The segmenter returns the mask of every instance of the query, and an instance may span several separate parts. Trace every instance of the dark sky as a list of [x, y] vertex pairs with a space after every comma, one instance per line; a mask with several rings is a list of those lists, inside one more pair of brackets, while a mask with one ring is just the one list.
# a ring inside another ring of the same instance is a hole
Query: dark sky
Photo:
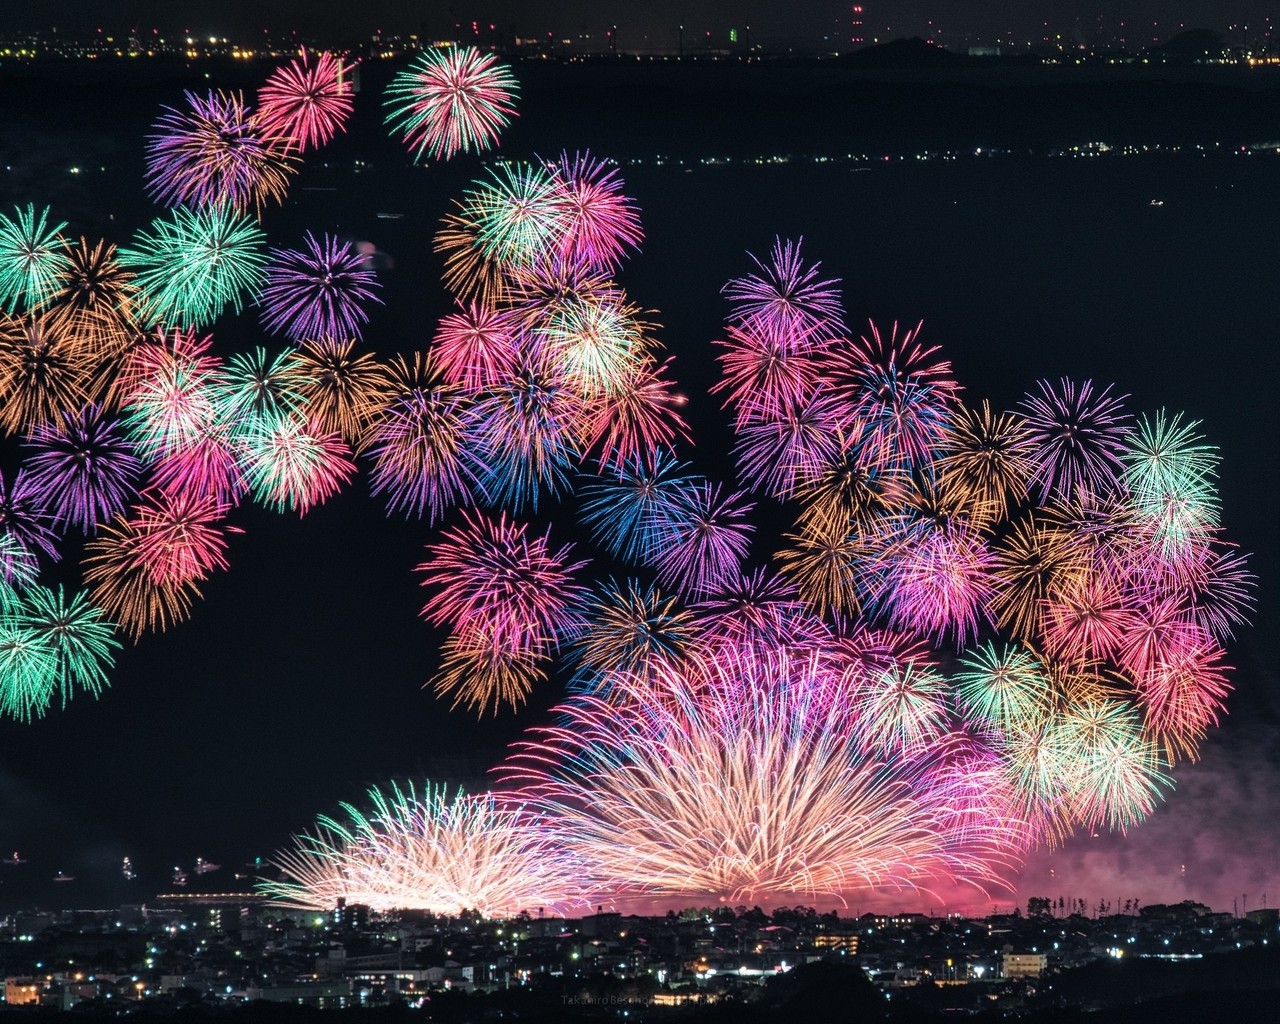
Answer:
[[[1033, 858], [1025, 878], [1030, 895], [1201, 899], [1227, 907], [1234, 892], [1280, 891], [1277, 845], [1280, 709], [1275, 625], [1280, 571], [1274, 378], [1273, 239], [1280, 234], [1280, 162], [1273, 154], [1212, 160], [909, 162], [851, 173], [850, 168], [721, 171], [628, 167], [623, 174], [643, 213], [647, 241], [621, 278], [638, 303], [655, 310], [682, 385], [709, 410], [710, 352], [725, 313], [718, 288], [778, 235], [805, 236], [807, 252], [844, 280], [850, 323], [925, 320], [929, 339], [943, 345], [970, 397], [1008, 407], [1039, 378], [1069, 375], [1115, 382], [1137, 411], [1184, 410], [1222, 450], [1224, 519], [1262, 579], [1257, 624], [1236, 646], [1232, 713], [1153, 820], [1127, 837], [1085, 838]], [[223, 881], [246, 858], [269, 854], [293, 832], [391, 777], [475, 783], [557, 694], [544, 686], [527, 713], [480, 725], [419, 689], [432, 671], [438, 640], [416, 615], [424, 597], [412, 572], [432, 531], [385, 517], [362, 475], [345, 493], [300, 520], [246, 507], [236, 513], [230, 572], [211, 579], [190, 621], [125, 651], [101, 700], [82, 698], [30, 726], [0, 720], [0, 855], [19, 848], [34, 879], [69, 870], [89, 902], [145, 898], [164, 884], [173, 865], [203, 856], [224, 864]], [[520, 159], [575, 146], [620, 156], [652, 154], [654, 138], [699, 157], [733, 144], [767, 152], [784, 144], [824, 148], [835, 129], [911, 152], [944, 128], [999, 142], [1004, 131], [987, 106], [957, 101], [958, 118], [941, 101], [964, 90], [923, 85], [856, 89], [840, 123], [793, 79], [771, 82], [796, 89], [749, 135], [759, 104], [739, 87], [755, 79], [706, 77], [733, 94], [699, 106], [593, 86], [578, 70], [524, 68], [520, 116], [504, 140], [504, 152]], [[122, 242], [156, 213], [141, 190], [142, 138], [163, 103], [177, 103], [183, 83], [168, 78], [89, 89], [68, 81], [0, 82], [1, 162], [0, 201], [48, 204], [72, 229]], [[367, 158], [370, 172], [338, 179], [339, 195], [298, 189], [265, 223], [273, 244], [293, 244], [305, 226], [371, 240], [398, 260], [367, 337], [379, 353], [422, 346], [447, 304], [428, 234], [478, 167], [473, 160], [417, 172], [380, 126], [377, 71], [370, 69], [353, 128], [323, 155], [336, 166]], [[1124, 95], [1157, 112], [1158, 134], [1211, 132], [1243, 98], [1218, 86], [1189, 95], [1173, 87]], [[1102, 107], [1068, 90], [1064, 102], [1008, 121], [1046, 124], [1061, 107], [1086, 112], [1081, 131], [1100, 130]], [[216, 326], [220, 352], [265, 343], [251, 313]], [[702, 471], [726, 475], [724, 435], [698, 437]], [[0, 911], [19, 899], [21, 870], [0, 867]], [[117, 867], [128, 853], [149, 887], [122, 890]], [[569, 511], [556, 515], [558, 543], [581, 540]], [[109, 167], [104, 178], [65, 175], [69, 163]], [[325, 183], [313, 158], [299, 184]]]
[[[79, 31], [104, 26], [109, 32], [132, 26], [171, 32], [188, 29], [199, 33], [296, 29], [312, 33], [342, 32], [363, 35], [377, 27], [389, 32], [445, 33], [452, 24], [478, 21], [523, 35], [598, 31], [617, 24], [623, 46], [672, 43], [677, 25], [722, 37], [730, 27], [751, 25], [753, 40], [815, 44], [825, 36], [840, 37], [849, 21], [849, 3], [824, 0], [660, 0], [640, 4], [611, 0], [537, 0], [453, 0], [413, 3], [402, 0], [191, 0], [124, 0], [109, 4], [79, 0], [36, 0], [31, 4], [9, 3], [0, 14], [0, 26], [46, 27], [55, 24]], [[988, 3], [983, 0], [864, 0], [865, 22], [872, 37], [934, 34], [943, 42], [960, 42], [968, 34], [1014, 33], [1017, 38], [1041, 35], [1045, 21], [1052, 33], [1068, 35], [1078, 26], [1086, 35], [1100, 29], [1105, 35], [1138, 33], [1166, 37], [1185, 25], [1226, 30], [1230, 25], [1261, 24], [1275, 6], [1267, 0], [1120, 0], [1104, 4], [1079, 0], [1041, 0], [1035, 3]]]

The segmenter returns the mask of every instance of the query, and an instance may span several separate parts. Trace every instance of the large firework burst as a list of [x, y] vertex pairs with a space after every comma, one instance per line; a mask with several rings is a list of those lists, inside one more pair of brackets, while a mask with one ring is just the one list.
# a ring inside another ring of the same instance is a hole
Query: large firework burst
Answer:
[[166, 109], [149, 141], [147, 151], [147, 187], [155, 201], [167, 206], [222, 207], [239, 216], [252, 210], [259, 215], [267, 201], [282, 202], [295, 167], [282, 148], [274, 147], [272, 139], [264, 138], [241, 94], [210, 91], [205, 97], [187, 92], [188, 110]]
[[958, 878], [989, 885], [1007, 866], [1004, 852], [1020, 849], [1022, 838], [1012, 817], [972, 817], [961, 830], [950, 817], [952, 790], [946, 769], [958, 747], [931, 723], [926, 735], [907, 736], [891, 758], [877, 753], [876, 718], [849, 713], [858, 686], [818, 652], [724, 644], [692, 664], [668, 668], [652, 683], [624, 671], [611, 676], [608, 696], [578, 696], [558, 708], [561, 724], [534, 731], [534, 738], [521, 744], [503, 772], [525, 783], [527, 795], [619, 895], [712, 896], [730, 904], [754, 901], [837, 898], [868, 890], [914, 888]]

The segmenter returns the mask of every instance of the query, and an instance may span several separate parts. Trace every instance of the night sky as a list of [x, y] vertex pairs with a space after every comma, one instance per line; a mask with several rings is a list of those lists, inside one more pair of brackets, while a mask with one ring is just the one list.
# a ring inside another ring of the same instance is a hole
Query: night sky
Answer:
[[[1224, 520], [1261, 577], [1256, 625], [1231, 652], [1238, 671], [1229, 722], [1205, 746], [1202, 763], [1179, 768], [1177, 794], [1131, 837], [1083, 838], [1029, 863], [1023, 894], [1158, 899], [1198, 898], [1223, 906], [1238, 892], [1262, 893], [1280, 874], [1275, 858], [1280, 724], [1274, 632], [1278, 560], [1276, 414], [1270, 395], [1272, 240], [1280, 231], [1280, 173], [1251, 165], [1186, 174], [1186, 165], [1134, 164], [1098, 174], [1068, 165], [992, 166], [991, 171], [934, 169], [784, 178], [746, 170], [724, 179], [645, 166], [624, 171], [649, 235], [621, 278], [638, 303], [656, 309], [681, 382], [709, 410], [710, 346], [724, 315], [719, 284], [746, 269], [745, 251], [764, 252], [776, 234], [806, 237], [808, 250], [845, 282], [850, 322], [926, 319], [930, 339], [943, 344], [969, 394], [1009, 406], [1040, 377], [1097, 376], [1134, 395], [1134, 410], [1185, 409], [1223, 451]], [[506, 744], [543, 716], [557, 689], [539, 691], [529, 712], [480, 723], [424, 692], [439, 638], [417, 618], [423, 595], [412, 573], [431, 531], [384, 516], [362, 476], [342, 494], [300, 520], [245, 506], [236, 513], [230, 572], [210, 579], [190, 621], [125, 649], [101, 700], [82, 697], [29, 727], [0, 721], [0, 853], [19, 849], [29, 864], [0, 873], [0, 910], [37, 888], [18, 879], [69, 871], [90, 903], [143, 899], [161, 887], [171, 868], [205, 857], [225, 865], [215, 882], [286, 842], [289, 834], [392, 777], [480, 785]], [[304, 195], [266, 226], [273, 243], [307, 225], [369, 239], [397, 260], [367, 340], [381, 353], [423, 345], [448, 305], [425, 236], [476, 165], [409, 173], [402, 154], [381, 135], [372, 88], [361, 99], [362, 125], [332, 147], [334, 160], [372, 152], [384, 172], [339, 211]], [[125, 96], [108, 129], [96, 124], [89, 96], [67, 85], [16, 121], [23, 143], [6, 142], [4, 162], [27, 161], [22, 196], [7, 188], [3, 201], [47, 202], [78, 231], [108, 233], [119, 243], [152, 215], [140, 185], [142, 134], [162, 103], [179, 101], [181, 84], [166, 82]], [[503, 146], [520, 158], [566, 146], [599, 149], [628, 134], [589, 107], [556, 107], [575, 92], [571, 80], [527, 81], [521, 116]], [[87, 147], [113, 168], [109, 190], [67, 192], [44, 171]], [[190, 26], [253, 25], [263, 10], [288, 20], [289, 4], [192, 4]], [[372, 16], [403, 17], [403, 6], [374, 2], [332, 10], [329, 25], [360, 31]], [[712, 5], [650, 4], [651, 24], [732, 16]], [[227, 348], [263, 342], [248, 314], [216, 332]], [[948, 18], [985, 32], [991, 5], [951, 4]], [[547, 22], [606, 17], [607, 6], [539, 8]], [[46, 4], [40, 19], [94, 20], [83, 4]], [[752, 26], [783, 22], [788, 4], [753, 5]], [[168, 5], [112, 6], [164, 25]], [[130, 890], [117, 875], [123, 855], [137, 862], [144, 878]], [[1216, 5], [1187, 3], [1188, 21], [1221, 22]], [[568, 512], [557, 516], [559, 540], [581, 540]], [[891, 116], [910, 120], [933, 103], [924, 95]], [[375, 213], [394, 200], [405, 221], [378, 221]], [[728, 441], [712, 410], [709, 449]], [[725, 457], [710, 449], [701, 468], [715, 476]], [[904, 18], [923, 17], [924, 4], [895, 4]], [[1156, 194], [1168, 201], [1159, 221], [1147, 204]], [[678, 144], [702, 152], [691, 128]], [[328, 30], [314, 4], [307, 25]], [[769, 146], [768, 124], [752, 144]]]

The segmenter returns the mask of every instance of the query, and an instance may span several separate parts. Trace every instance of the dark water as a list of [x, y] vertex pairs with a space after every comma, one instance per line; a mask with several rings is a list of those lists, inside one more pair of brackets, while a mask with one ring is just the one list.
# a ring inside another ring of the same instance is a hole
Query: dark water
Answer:
[[[1092, 378], [1130, 394], [1133, 411], [1183, 410], [1221, 450], [1223, 517], [1261, 579], [1257, 624], [1237, 645], [1232, 716], [1153, 822], [1129, 839], [1078, 843], [1028, 868], [1031, 888], [1087, 886], [1075, 895], [1222, 900], [1273, 877], [1276, 807], [1277, 527], [1275, 239], [1280, 237], [1280, 158], [1273, 150], [1230, 155], [1236, 139], [1261, 137], [1272, 95], [1217, 82], [1187, 97], [1185, 84], [1138, 91], [1161, 112], [1142, 127], [1212, 153], [1052, 159], [1043, 148], [1095, 138], [1077, 92], [1046, 99], [1036, 84], [999, 89], [1058, 119], [1020, 129], [1033, 154], [922, 161], [915, 154], [1013, 133], [1013, 118], [955, 97], [940, 116], [937, 83], [848, 86], [874, 130], [826, 122], [802, 105], [833, 90], [806, 85], [759, 113], [750, 132], [742, 81], [660, 82], [651, 108], [637, 102], [635, 81], [611, 97], [608, 77], [571, 101], [572, 83], [542, 71], [526, 83], [526, 115], [509, 136], [506, 154], [519, 158], [576, 146], [637, 161], [621, 171], [643, 212], [646, 243], [621, 276], [634, 301], [653, 310], [698, 424], [696, 463], [722, 477], [731, 438], [707, 389], [716, 377], [712, 346], [726, 310], [718, 289], [779, 237], [804, 237], [806, 253], [843, 281], [849, 324], [925, 321], [925, 338], [944, 347], [969, 398], [1008, 407], [1040, 378]], [[229, 886], [238, 864], [269, 853], [320, 813], [393, 776], [477, 779], [558, 694], [554, 685], [536, 694], [531, 712], [477, 725], [418, 689], [434, 669], [434, 637], [415, 616], [422, 599], [412, 572], [429, 532], [420, 525], [387, 521], [359, 483], [302, 521], [243, 509], [227, 575], [211, 580], [191, 622], [122, 653], [111, 691], [28, 726], [0, 722], [0, 852], [21, 849], [29, 864], [0, 870], [0, 909], [40, 902], [81, 905], [143, 899], [164, 888], [172, 867], [202, 856], [225, 866], [206, 881]], [[372, 241], [395, 260], [366, 341], [380, 353], [424, 347], [447, 303], [429, 236], [478, 165], [474, 159], [415, 169], [381, 132], [374, 87], [368, 82], [351, 134], [308, 162], [288, 203], [264, 222], [273, 244], [296, 245], [305, 227]], [[142, 137], [162, 102], [179, 103], [183, 81], [52, 87], [2, 81], [0, 202], [50, 204], [71, 230], [123, 241], [154, 214], [141, 190]], [[858, 152], [884, 146], [893, 160], [706, 166], [703, 157]], [[263, 342], [250, 313], [217, 326], [222, 351]], [[1226, 145], [1212, 113], [1244, 97]], [[129, 854], [143, 877], [125, 884], [117, 865]], [[574, 538], [570, 515], [555, 517], [561, 539]], [[48, 881], [59, 868], [77, 876], [73, 884]], [[1228, 863], [1223, 850], [1253, 850]], [[1116, 132], [1114, 110], [1100, 125]]]

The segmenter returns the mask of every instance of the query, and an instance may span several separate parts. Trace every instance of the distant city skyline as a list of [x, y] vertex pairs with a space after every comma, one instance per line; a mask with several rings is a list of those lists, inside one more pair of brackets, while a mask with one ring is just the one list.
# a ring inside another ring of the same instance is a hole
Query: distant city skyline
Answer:
[[245, 33], [260, 32], [365, 36], [376, 31], [447, 36], [462, 27], [528, 38], [604, 33], [615, 26], [623, 50], [673, 46], [683, 25], [687, 43], [708, 35], [715, 44], [726, 43], [732, 29], [740, 37], [749, 25], [752, 39], [765, 46], [849, 46], [858, 38], [868, 43], [912, 36], [929, 37], [942, 44], [1002, 40], [1019, 43], [1060, 38], [1088, 43], [1123, 39], [1131, 44], [1147, 43], [1195, 26], [1238, 35], [1240, 41], [1263, 37], [1273, 14], [1280, 18], [1272, 3], [1249, 0], [1224, 5], [1207, 0], [1134, 0], [1102, 8], [1069, 0], [1046, 0], [1038, 5], [984, 4], [966, 0], [945, 4], [932, 0], [868, 0], [858, 5], [830, 0], [797, 7], [782, 0], [696, 0], [692, 3], [663, 0], [643, 5], [585, 3], [581, 0], [548, 0], [532, 4], [508, 0], [465, 0], [429, 10], [398, 0], [374, 0], [358, 5], [290, 0], [251, 3], [246, 0], [189, 0], [181, 4], [142, 0], [110, 5], [53, 0], [29, 7], [12, 5], [0, 15], [0, 30], [58, 28], [69, 32], [137, 30], [141, 32]]

